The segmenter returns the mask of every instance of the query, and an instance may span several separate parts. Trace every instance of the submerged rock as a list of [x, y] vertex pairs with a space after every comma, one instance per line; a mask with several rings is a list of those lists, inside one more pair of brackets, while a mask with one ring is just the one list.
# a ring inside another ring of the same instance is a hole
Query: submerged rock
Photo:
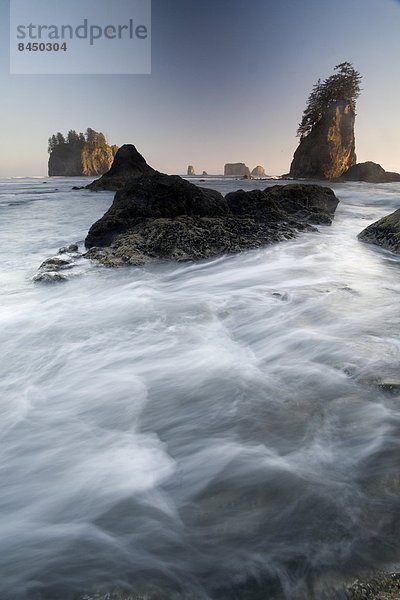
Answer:
[[375, 244], [393, 252], [400, 253], [400, 208], [394, 212], [370, 225], [358, 235], [358, 239], [366, 243]]
[[333, 179], [339, 177], [356, 163], [354, 126], [355, 122], [355, 113], [349, 100], [335, 100], [329, 107], [319, 122], [314, 126], [306, 137], [302, 138], [293, 158], [289, 175], [294, 178], [304, 178]]
[[368, 160], [367, 162], [355, 164], [342, 174], [341, 179], [348, 181], [361, 181], [373, 183], [380, 183], [400, 181], [400, 173], [387, 172], [381, 165]]
[[184, 260], [200, 260], [228, 253], [232, 253], [295, 237], [298, 231], [311, 231], [316, 223], [330, 224], [338, 201], [331, 189], [314, 185], [276, 186], [262, 190], [245, 191], [241, 190], [228, 194], [225, 198], [217, 191], [199, 187], [179, 177], [157, 173], [130, 180], [128, 184], [116, 194], [113, 204], [103, 217], [92, 226], [85, 241], [88, 250], [86, 257], [96, 259], [109, 266], [119, 266], [123, 264], [140, 265], [153, 259]]
[[52, 283], [64, 281], [67, 281], [67, 279], [68, 278], [56, 271], [47, 271], [45, 272], [40, 272], [32, 278], [32, 281], [36, 283], [38, 282], [43, 283]]
[[102, 190], [108, 190], [115, 191], [120, 189], [132, 178], [137, 178], [143, 175], [155, 174], [156, 172], [153, 168], [149, 166], [143, 156], [137, 150], [133, 144], [124, 144], [116, 153], [111, 168], [99, 179], [94, 181], [86, 187], [91, 190], [97, 191]]

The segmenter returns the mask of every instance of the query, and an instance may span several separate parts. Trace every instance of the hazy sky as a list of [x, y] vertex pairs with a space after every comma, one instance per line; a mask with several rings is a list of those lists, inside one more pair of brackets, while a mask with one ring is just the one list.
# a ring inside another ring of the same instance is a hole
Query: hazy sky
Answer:
[[[362, 94], [358, 102], [356, 125], [356, 150], [359, 161], [374, 160], [389, 170], [400, 170], [400, 135], [399, 118], [400, 96], [400, 2], [396, 0], [197, 0], [152, 0], [152, 75], [9, 75], [9, 1], [0, 0], [0, 104], [1, 126], [0, 176], [47, 174], [47, 139], [54, 132], [92, 128], [106, 132], [111, 144], [133, 143], [153, 167], [171, 173], [184, 173], [188, 164], [194, 164], [196, 172], [221, 173], [225, 162], [245, 162], [251, 168], [261, 163], [271, 175], [287, 172], [297, 143], [295, 134], [309, 91], [317, 79], [329, 76], [335, 64], [348, 60], [363, 74]], [[117, 4], [110, 0], [112, 16]]]

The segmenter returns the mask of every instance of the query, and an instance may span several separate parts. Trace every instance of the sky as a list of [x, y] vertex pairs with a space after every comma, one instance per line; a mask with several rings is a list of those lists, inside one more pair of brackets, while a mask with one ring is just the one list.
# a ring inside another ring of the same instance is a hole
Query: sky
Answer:
[[[282, 0], [152, 0], [151, 46], [152, 46], [151, 74], [112, 75], [22, 75], [10, 74], [9, 26], [10, 14], [9, 0], [0, 0], [0, 108], [1, 130], [0, 177], [42, 175], [47, 173], [47, 140], [54, 132], [83, 131], [88, 127], [104, 132], [111, 144], [133, 143], [154, 168], [169, 173], [185, 173], [189, 163], [195, 166], [196, 173], [222, 174], [226, 162], [245, 162], [251, 169], [260, 163], [270, 175], [287, 173], [298, 142], [296, 131], [310, 91], [317, 79], [328, 77], [337, 63], [350, 60], [363, 77], [362, 92], [357, 105], [356, 130], [356, 149], [358, 161], [374, 160], [388, 170], [400, 172], [400, 128], [399, 117], [400, 95], [400, 2], [396, 0]], [[118, 0], [109, 0], [112, 18], [118, 18]], [[69, 0], [51, 0], [53, 5], [66, 6]], [[90, 0], [79, 0], [82, 7]], [[121, 0], [126, 5], [131, 0]]]

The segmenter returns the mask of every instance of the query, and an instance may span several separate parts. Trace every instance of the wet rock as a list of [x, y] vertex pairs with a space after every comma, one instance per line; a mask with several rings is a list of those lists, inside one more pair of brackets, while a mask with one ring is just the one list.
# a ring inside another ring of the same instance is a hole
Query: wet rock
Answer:
[[263, 190], [239, 191], [228, 194], [225, 198], [217, 191], [199, 187], [179, 177], [157, 173], [132, 180], [116, 194], [113, 204], [103, 217], [92, 226], [85, 241], [85, 245], [89, 250], [84, 257], [93, 258], [108, 266], [139, 265], [158, 259], [183, 261], [192, 260], [201, 260], [228, 253], [233, 253], [292, 238], [300, 231], [314, 231], [313, 223], [330, 224], [338, 201], [331, 189], [318, 186], [295, 185], [287, 186], [276, 186]]
[[86, 187], [91, 190], [97, 191], [104, 190], [110, 190], [115, 191], [120, 189], [131, 179], [137, 178], [143, 175], [155, 174], [156, 172], [153, 168], [149, 166], [143, 157], [132, 144], [124, 144], [116, 153], [111, 168], [99, 179], [94, 181]]
[[397, 253], [400, 253], [400, 208], [394, 212], [370, 225], [358, 235], [358, 239], [364, 242], [377, 245]]
[[345, 592], [345, 597], [349, 600], [399, 600], [400, 596], [400, 573], [379, 573], [371, 578], [363, 580], [356, 580]]
[[66, 259], [63, 259], [58, 257], [54, 257], [52, 258], [47, 259], [40, 265], [39, 269], [42, 270], [51, 270], [55, 271], [68, 268], [71, 268], [71, 261]]
[[381, 381], [383, 382], [378, 382], [377, 385], [382, 391], [392, 394], [396, 395], [400, 394], [400, 381]]
[[67, 247], [63, 247], [59, 249], [59, 254], [70, 253], [74, 253], [78, 252], [79, 247], [78, 244], [72, 244]]
[[54, 283], [56, 282], [67, 281], [66, 277], [60, 273], [55, 271], [54, 272], [50, 271], [46, 271], [46, 272], [39, 273], [33, 277], [32, 281], [35, 282]]
[[72, 190], [80, 190], [85, 189], [85, 186], [74, 186], [73, 185]]

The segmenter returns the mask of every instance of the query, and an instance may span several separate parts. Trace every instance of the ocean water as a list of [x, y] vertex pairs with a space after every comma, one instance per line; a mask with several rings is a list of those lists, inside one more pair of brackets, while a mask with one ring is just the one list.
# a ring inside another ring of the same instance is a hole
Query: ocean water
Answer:
[[[81, 259], [70, 272], [68, 282], [45, 285], [31, 281], [41, 263], [68, 243], [82, 242], [90, 226], [112, 203], [113, 194], [70, 190], [84, 179], [12, 179], [0, 181], [1, 346], [0, 415], [0, 600], [69, 599], [96, 586], [162, 590], [156, 598], [169, 599], [180, 593], [189, 598], [254, 600], [335, 597], [335, 585], [359, 571], [391, 566], [399, 560], [400, 398], [379, 388], [379, 381], [399, 381], [400, 335], [400, 257], [357, 241], [356, 236], [365, 226], [400, 206], [400, 185], [334, 184], [340, 202], [333, 225], [284, 243], [200, 263], [160, 263], [142, 268], [109, 269]], [[204, 184], [225, 192], [242, 187], [263, 187], [272, 183], [215, 179]]]

